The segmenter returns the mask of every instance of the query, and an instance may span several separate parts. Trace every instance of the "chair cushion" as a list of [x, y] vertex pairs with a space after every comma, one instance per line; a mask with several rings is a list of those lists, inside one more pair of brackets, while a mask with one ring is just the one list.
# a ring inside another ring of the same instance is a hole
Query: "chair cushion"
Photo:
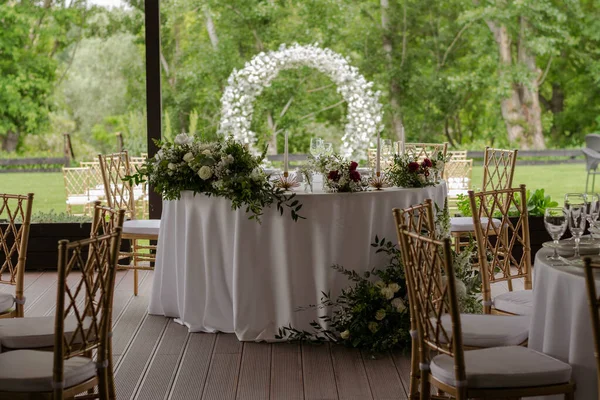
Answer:
[[517, 315], [524, 315], [531, 316], [533, 313], [533, 290], [521, 290], [519, 291], [512, 291], [504, 293], [493, 298], [493, 304], [495, 309]]
[[124, 222], [123, 229], [123, 233], [138, 234], [155, 235], [159, 235], [160, 224], [160, 220], [156, 219], [150, 219], [148, 220], [129, 220]]
[[[461, 324], [463, 336], [463, 345], [471, 347], [478, 347], [482, 348], [520, 345], [528, 339], [529, 332], [530, 318], [526, 316], [508, 316], [494, 315], [472, 314], [461, 314]], [[451, 319], [449, 313], [442, 317], [442, 325], [451, 338]]]
[[[534, 350], [520, 346], [510, 346], [468, 351], [464, 352], [467, 383], [468, 388], [502, 388], [539, 386], [566, 383], [570, 381], [572, 369], [570, 365]], [[431, 374], [441, 382], [452, 386], [456, 385], [454, 369], [454, 359], [446, 354], [433, 357], [430, 366]]]
[[[0, 391], [19, 392], [41, 392], [52, 391], [53, 371], [53, 366], [54, 354], [51, 352], [28, 350], [19, 350], [0, 354]], [[64, 384], [66, 388], [85, 382], [96, 375], [96, 367], [95, 362], [90, 359], [82, 357], [74, 357], [64, 361]]]
[[[470, 232], [474, 231], [473, 217], [451, 217], [450, 220], [450, 226], [451, 232]], [[486, 227], [489, 219], [485, 217], [481, 217], [480, 219], [483, 227]], [[493, 217], [492, 222], [496, 227], [502, 224], [501, 220], [495, 219]]]
[[13, 307], [14, 303], [14, 297], [11, 293], [0, 292], [0, 313], [3, 313], [8, 311]]
[[[3, 350], [10, 349], [29, 349], [54, 347], [55, 323], [55, 317], [51, 316], [46, 317], [32, 317], [5, 319], [0, 319], [0, 345]], [[65, 320], [65, 334], [73, 333], [77, 327], [77, 322], [75, 316], [68, 316]], [[84, 321], [84, 329], [88, 329], [91, 323], [91, 317], [86, 317]]]
[[66, 204], [71, 205], [85, 205], [95, 201], [98, 200], [98, 196], [77, 195], [72, 195], [74, 196], [69, 196], [66, 201]]

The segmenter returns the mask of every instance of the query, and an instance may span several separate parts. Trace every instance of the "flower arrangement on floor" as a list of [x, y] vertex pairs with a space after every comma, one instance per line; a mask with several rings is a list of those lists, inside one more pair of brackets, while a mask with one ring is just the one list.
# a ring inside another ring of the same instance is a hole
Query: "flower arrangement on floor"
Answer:
[[410, 155], [401, 155], [395, 154], [392, 165], [385, 171], [386, 176], [394, 186], [409, 188], [420, 188], [429, 186], [433, 186], [439, 183], [444, 166], [447, 160], [442, 153], [438, 153], [434, 158], [425, 158], [420, 162]]
[[186, 134], [178, 134], [172, 142], [156, 143], [161, 147], [155, 157], [147, 160], [141, 167], [137, 168], [137, 173], [124, 179], [136, 184], [147, 180], [150, 185], [167, 200], [179, 199], [182, 191], [191, 191], [209, 196], [220, 196], [231, 200], [233, 209], [245, 207], [250, 219], [260, 220], [264, 208], [274, 204], [282, 215], [285, 207], [289, 208], [293, 221], [302, 218], [298, 213], [302, 205], [294, 198], [296, 194], [286, 194], [283, 189], [275, 187], [269, 180], [260, 165], [265, 156], [265, 152], [259, 156], [255, 156], [242, 144], [231, 138], [221, 141], [208, 143]]
[[[410, 319], [408, 307], [408, 296], [400, 250], [393, 242], [376, 237], [372, 245], [376, 252], [385, 254], [389, 260], [383, 268], [371, 270], [361, 274], [334, 264], [332, 268], [348, 277], [355, 284], [342, 290], [341, 294], [334, 300], [329, 293], [324, 293], [319, 304], [302, 307], [297, 310], [328, 310], [326, 314], [320, 317], [320, 321], [311, 322], [312, 332], [297, 329], [290, 325], [279, 328], [277, 339], [317, 343], [330, 341], [352, 347], [360, 348], [376, 353], [398, 348], [408, 348], [410, 344]], [[474, 255], [474, 246], [470, 246], [454, 256], [460, 312], [471, 313], [481, 313], [481, 281], [478, 270], [471, 267], [471, 260]], [[436, 211], [436, 234], [443, 238], [449, 234], [449, 215], [447, 207]]]
[[349, 161], [337, 154], [318, 157], [309, 156], [309, 160], [307, 165], [300, 170], [306, 179], [314, 172], [322, 174], [324, 179], [324, 189], [329, 192], [357, 192], [366, 190], [368, 187], [368, 181], [358, 172], [358, 163], [354, 161]]

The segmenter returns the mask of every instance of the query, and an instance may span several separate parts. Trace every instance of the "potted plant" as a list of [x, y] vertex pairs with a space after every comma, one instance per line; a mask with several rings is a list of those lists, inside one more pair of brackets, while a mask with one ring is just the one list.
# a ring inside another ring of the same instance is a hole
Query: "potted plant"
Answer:
[[[49, 212], [39, 212], [32, 214], [31, 219], [26, 266], [26, 270], [56, 269], [58, 257], [58, 241], [64, 239], [71, 241], [81, 240], [89, 237], [91, 229], [91, 217], [87, 216], [75, 216], [64, 213], [57, 213], [52, 210]], [[0, 229], [3, 233], [8, 225], [6, 220], [0, 219]], [[130, 246], [129, 241], [123, 241], [121, 247], [121, 251], [127, 251]], [[4, 253], [0, 251], [0, 266], [4, 261]], [[10, 236], [7, 243], [9, 247], [12, 245]]]

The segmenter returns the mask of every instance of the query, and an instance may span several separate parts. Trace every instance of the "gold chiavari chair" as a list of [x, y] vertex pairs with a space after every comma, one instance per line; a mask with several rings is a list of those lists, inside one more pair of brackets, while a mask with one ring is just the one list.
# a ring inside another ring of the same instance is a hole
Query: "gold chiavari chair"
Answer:
[[[54, 352], [31, 350], [16, 350], [0, 354], [0, 399], [12, 399], [51, 398], [56, 399], [73, 398], [77, 395], [87, 391], [91, 398], [109, 399], [107, 384], [108, 374], [107, 345], [109, 337], [118, 250], [121, 232], [119, 227], [113, 233], [75, 242], [63, 240], [59, 241], [58, 278], [57, 299], [55, 321]], [[75, 320], [75, 329], [66, 329]], [[90, 393], [96, 388], [96, 393]], [[91, 356], [95, 353], [95, 359]]]
[[[530, 321], [528, 317], [507, 317], [491, 315], [460, 314], [463, 325], [463, 338], [466, 350], [482, 348], [518, 345], [527, 345]], [[402, 225], [408, 231], [435, 239], [438, 234], [435, 227], [433, 205], [431, 199], [426, 199], [424, 203], [405, 209], [393, 209], [399, 242], [400, 244], [400, 229]], [[409, 307], [411, 314], [411, 332], [412, 344], [410, 385], [409, 390], [409, 399], [419, 399], [419, 385], [420, 373], [417, 353], [418, 345], [416, 326], [416, 320], [413, 314], [413, 310]], [[410, 285], [412, 280], [409, 276], [411, 272], [411, 268], [405, 268], [406, 284]], [[409, 290], [409, 303], [415, 303], [410, 297], [413, 291]], [[448, 326], [450, 322], [447, 317], [443, 322]]]
[[80, 167], [85, 168], [89, 168], [89, 195], [99, 199], [103, 199], [105, 195], [102, 174], [99, 162], [97, 161], [90, 161], [84, 162], [80, 162]]
[[[51, 315], [43, 317], [29, 317], [0, 321], [0, 348], [2, 352], [27, 349], [50, 351], [54, 350], [55, 320]], [[94, 210], [90, 234], [90, 238], [113, 234], [118, 228], [122, 229], [125, 213], [125, 209], [117, 210], [102, 206], [100, 200], [94, 203]], [[75, 317], [70, 316], [65, 319], [64, 334], [74, 333], [77, 328]], [[110, 334], [107, 343], [107, 350], [108, 370], [112, 372], [112, 340]], [[108, 388], [112, 399], [116, 398], [113, 378], [112, 374], [108, 374]], [[93, 256], [92, 251], [87, 254], [88, 259]], [[111, 320], [108, 326], [112, 326]]]
[[[566, 399], [573, 399], [574, 385], [571, 381], [572, 366], [523, 346], [494, 347], [465, 351], [464, 344], [466, 340], [462, 326], [464, 318], [459, 314], [456, 283], [454, 279], [446, 279], [454, 276], [450, 238], [440, 241], [412, 232], [403, 226], [399, 233], [402, 255], [405, 267], [411, 271], [406, 277], [412, 282], [407, 286], [411, 292], [411, 310], [414, 314], [418, 337], [419, 365], [421, 375], [420, 384], [420, 400], [432, 398], [430, 390], [432, 386], [443, 393], [460, 400], [471, 398], [514, 398], [541, 395], [564, 394]], [[498, 317], [508, 321], [515, 317]]]
[[[146, 182], [143, 182], [133, 188], [134, 192], [135, 201], [135, 205], [137, 209], [136, 214], [142, 219], [148, 219], [149, 213], [149, 202]], [[129, 157], [129, 165], [132, 173], [136, 172], [137, 168], [141, 167], [147, 158], [148, 157]]]
[[[598, 386], [600, 389], [600, 299], [598, 296], [596, 289], [596, 282], [597, 274], [600, 273], [600, 261], [596, 257], [593, 261], [590, 257], [585, 257], [585, 270], [586, 284], [591, 320], [592, 329], [594, 337], [595, 354]], [[600, 400], [600, 390], [597, 397]]]
[[456, 160], [451, 158], [446, 164], [443, 177], [446, 182], [448, 189], [448, 201], [450, 209], [456, 209], [456, 201], [459, 194], [466, 195], [471, 188], [472, 176], [472, 171], [473, 159], [468, 159]]
[[[505, 150], [486, 147], [484, 157], [482, 191], [508, 189], [512, 187], [513, 180], [518, 150]], [[451, 232], [454, 239], [456, 251], [459, 251], [474, 234], [474, 227], [472, 217], [451, 217]]]
[[108, 206], [112, 208], [125, 208], [127, 220], [123, 223], [123, 239], [130, 240], [132, 244], [132, 252], [122, 255], [130, 258], [130, 265], [119, 264], [119, 268], [134, 269], [134, 295], [138, 294], [138, 270], [153, 270], [152, 264], [155, 260], [156, 244], [143, 244], [139, 241], [157, 241], [160, 227], [160, 220], [152, 219], [138, 219], [137, 210], [135, 204], [135, 192], [129, 182], [123, 181], [124, 177], [132, 174], [127, 151], [119, 153], [99, 156]]
[[[448, 142], [442, 143], [406, 143], [404, 150], [406, 154], [412, 157], [417, 161], [421, 161], [426, 158], [433, 159], [437, 158], [437, 157], [440, 152], [445, 158], [447, 153]], [[401, 155], [402, 142], [396, 142], [395, 144], [397, 153]]]
[[29, 237], [30, 224], [34, 194], [30, 193], [26, 195], [0, 194], [0, 283], [15, 286], [15, 294], [0, 291], [0, 319], [16, 317], [20, 318], [24, 316], [24, 306], [25, 302], [24, 291], [24, 275]]
[[[94, 196], [90, 193], [91, 183], [91, 173], [89, 168], [85, 167], [77, 167], [73, 168], [67, 167], [62, 168], [63, 173], [66, 197], [66, 205], [67, 213], [73, 215], [91, 215], [91, 206], [94, 201], [98, 200], [98, 196]], [[73, 208], [74, 206], [82, 208], [81, 213], [73, 214]]]
[[[531, 315], [533, 311], [533, 301], [531, 263], [531, 254], [525, 184], [518, 188], [486, 191], [477, 193], [469, 190], [469, 195], [478, 250], [478, 257], [482, 281], [482, 292], [484, 311], [490, 313], [513, 315]], [[491, 285], [506, 283], [508, 291], [492, 298]], [[515, 290], [516, 281], [522, 281], [524, 290]], [[517, 246], [522, 248], [520, 254], [514, 251]], [[518, 216], [510, 217], [516, 211]]]

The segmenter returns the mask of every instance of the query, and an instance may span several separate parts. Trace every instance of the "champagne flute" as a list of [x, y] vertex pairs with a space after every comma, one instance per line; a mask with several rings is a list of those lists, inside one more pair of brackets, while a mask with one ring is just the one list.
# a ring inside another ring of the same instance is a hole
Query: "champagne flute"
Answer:
[[580, 258], [580, 254], [579, 250], [580, 240], [584, 232], [586, 224], [586, 210], [587, 206], [584, 204], [570, 204], [568, 211], [568, 224], [569, 230], [574, 239], [575, 243], [575, 253], [573, 257], [576, 260]]
[[320, 138], [311, 138], [310, 149], [310, 153], [316, 158], [317, 158], [322, 154], [323, 150], [323, 140]]
[[556, 208], [546, 208], [544, 215], [544, 222], [546, 230], [553, 240], [554, 244], [554, 254], [551, 256], [546, 257], [552, 260], [559, 260], [558, 247], [560, 238], [563, 236], [567, 228], [567, 211], [563, 208], [554, 207]]

